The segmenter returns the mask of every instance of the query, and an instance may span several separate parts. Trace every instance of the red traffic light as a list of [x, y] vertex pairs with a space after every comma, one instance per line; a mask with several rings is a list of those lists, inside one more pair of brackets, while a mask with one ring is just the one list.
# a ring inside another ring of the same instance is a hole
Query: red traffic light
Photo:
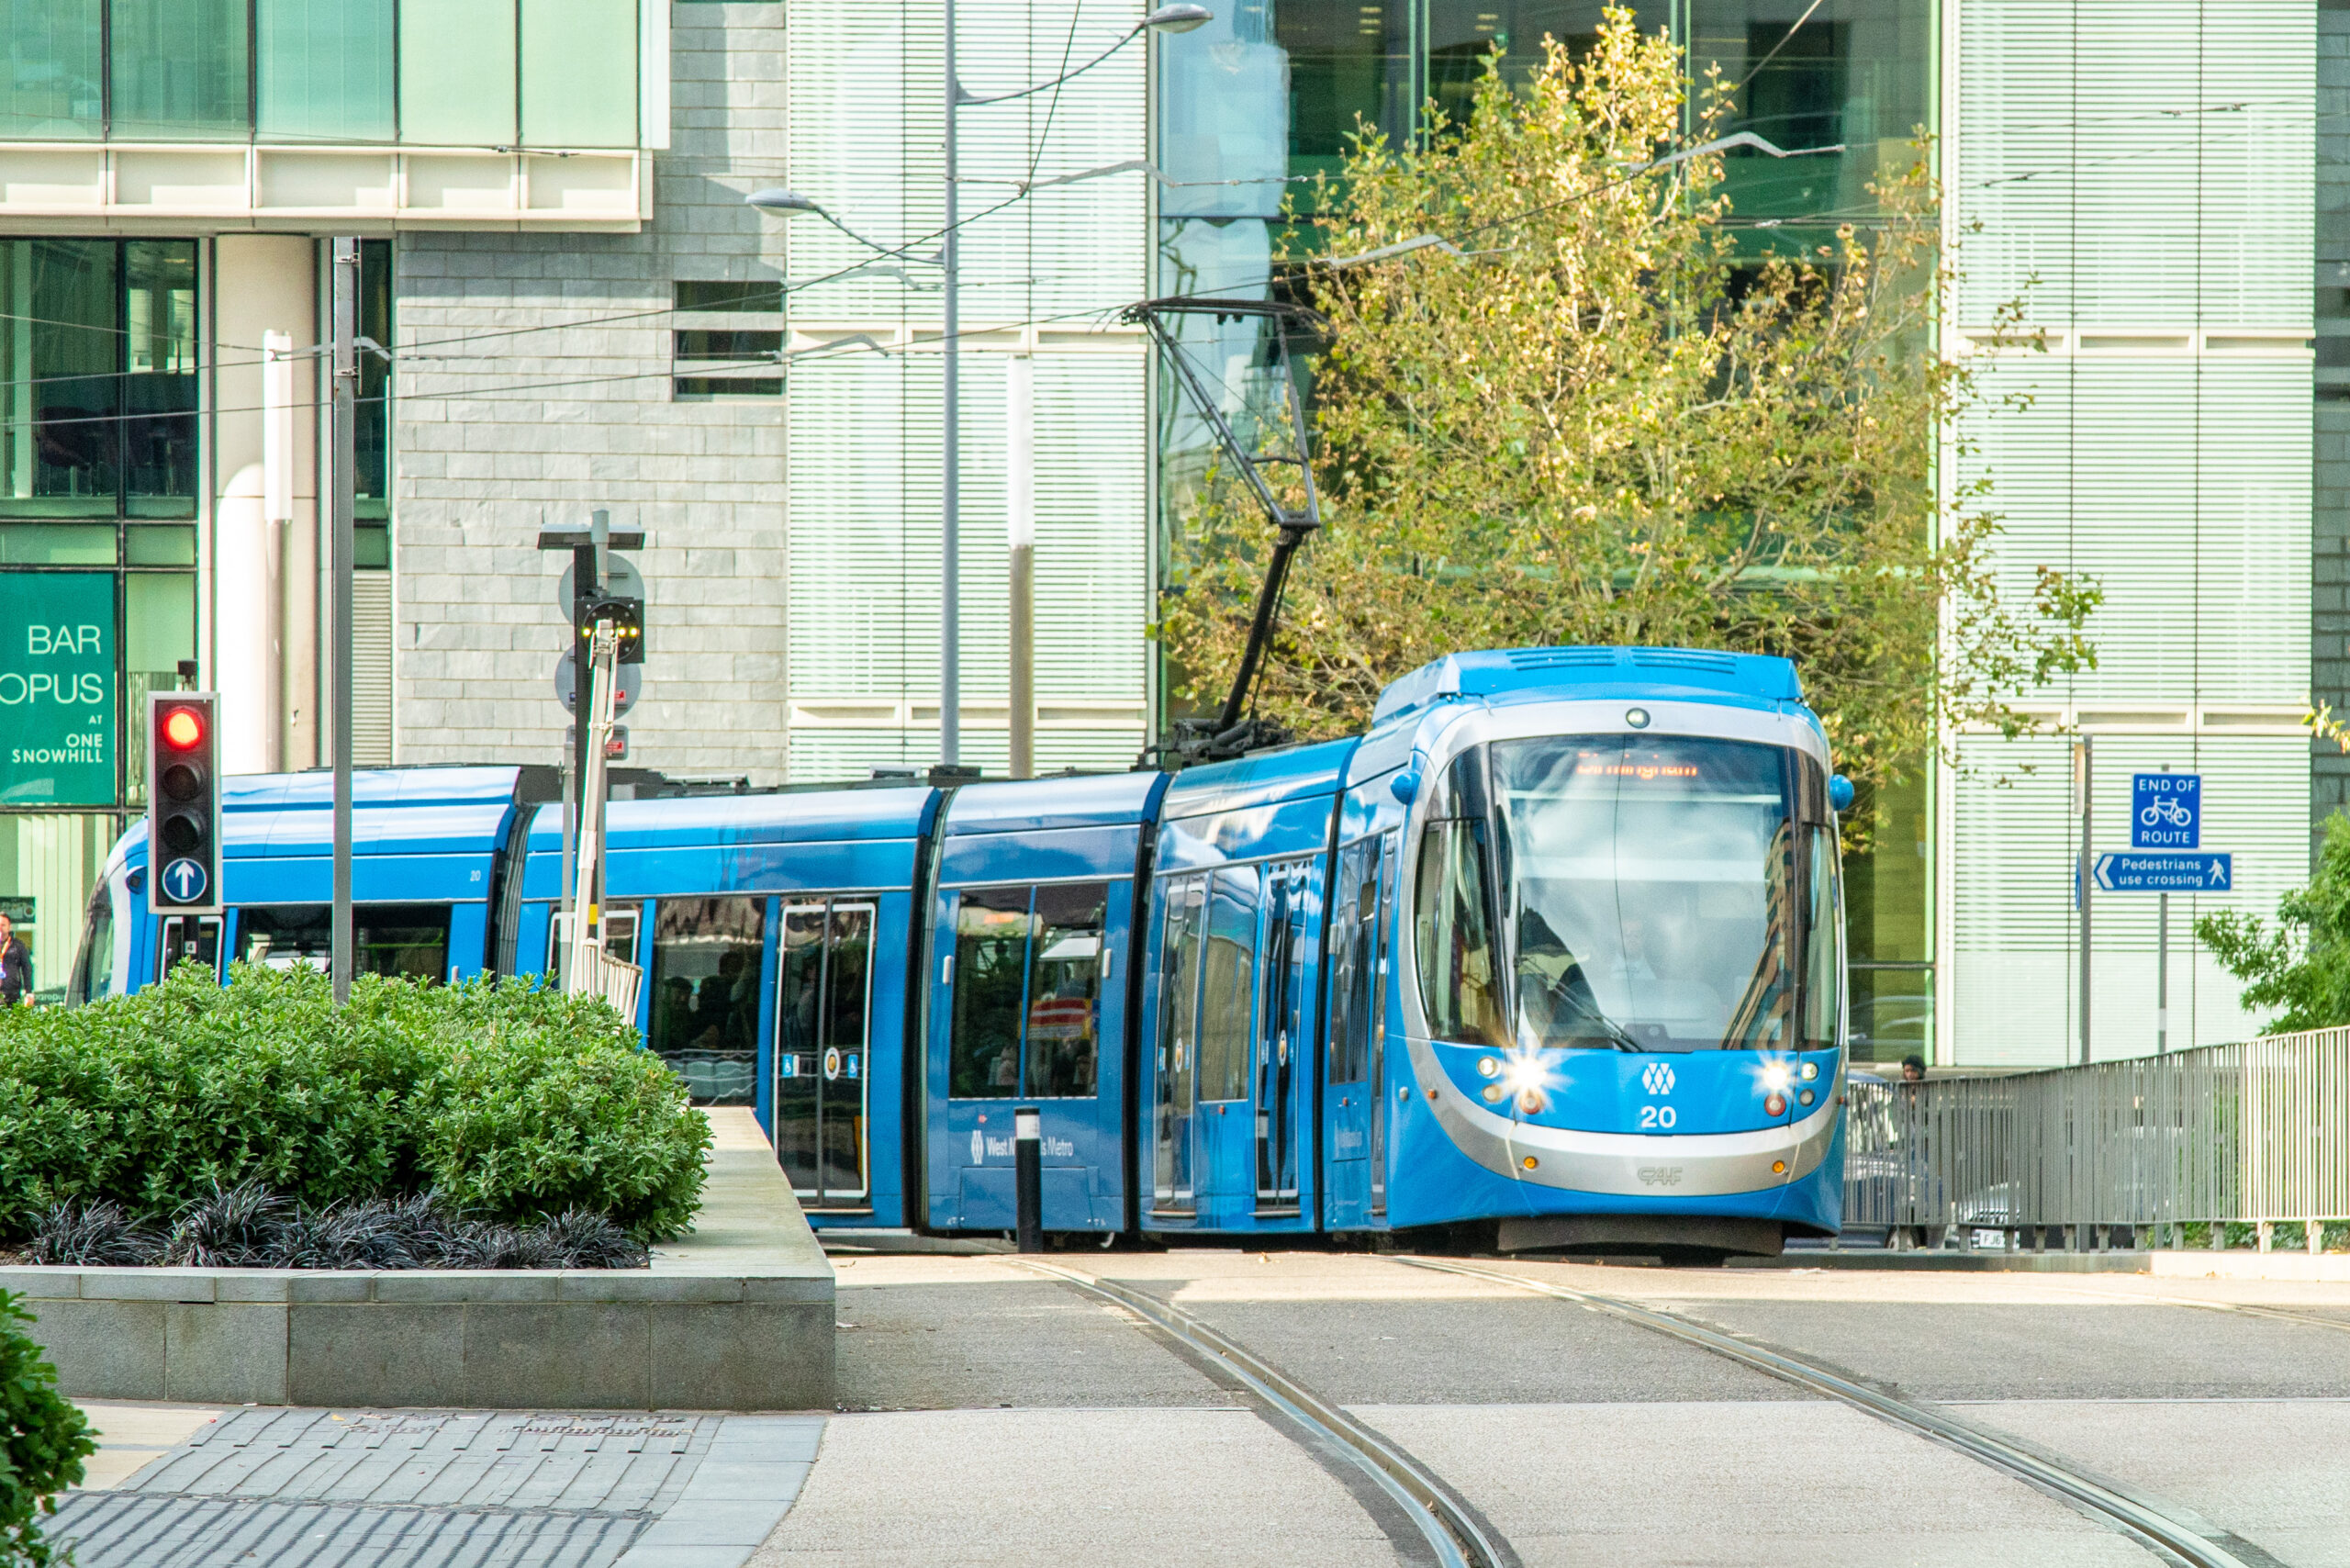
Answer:
[[193, 749], [204, 740], [204, 726], [202, 717], [194, 708], [177, 707], [166, 711], [160, 727], [162, 738], [169, 746], [178, 750]]

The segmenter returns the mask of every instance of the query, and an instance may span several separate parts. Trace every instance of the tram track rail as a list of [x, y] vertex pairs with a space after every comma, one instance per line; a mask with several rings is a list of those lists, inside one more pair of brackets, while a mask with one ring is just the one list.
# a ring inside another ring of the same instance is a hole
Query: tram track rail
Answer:
[[1206, 1323], [1156, 1296], [1113, 1281], [1028, 1257], [1008, 1257], [1001, 1260], [1054, 1279], [1128, 1311], [1176, 1338], [1215, 1365], [1327, 1451], [1356, 1467], [1409, 1518], [1443, 1568], [1510, 1568], [1516, 1561], [1485, 1527], [1449, 1494], [1434, 1473], [1413, 1456], [1323, 1395]]
[[[1397, 1255], [1393, 1261], [1549, 1296], [1589, 1308], [1710, 1352], [1807, 1391], [1848, 1405], [1895, 1427], [1957, 1451], [2065, 1501], [2078, 1511], [2113, 1528], [2159, 1556], [2197, 1568], [2271, 1568], [2275, 1560], [2240, 1541], [2216, 1540], [2202, 1529], [2109, 1482], [2095, 1477], [1936, 1407], [1899, 1398], [1789, 1352], [1756, 1344], [1683, 1316], [1623, 1299], [1453, 1260]], [[2326, 1320], [2300, 1317], [2300, 1321], [2343, 1327]]]

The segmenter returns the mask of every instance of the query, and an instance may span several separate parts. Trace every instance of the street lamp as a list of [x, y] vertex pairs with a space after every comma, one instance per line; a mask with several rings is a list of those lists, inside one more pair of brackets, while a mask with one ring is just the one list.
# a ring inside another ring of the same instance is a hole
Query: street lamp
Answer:
[[[1103, 62], [1146, 31], [1186, 33], [1212, 20], [1214, 13], [1199, 4], [1168, 4], [1154, 8], [1095, 58], [1048, 81], [1011, 93], [979, 97], [964, 91], [956, 70], [956, 0], [945, 0], [943, 23], [945, 112], [943, 244], [936, 261], [943, 270], [943, 393], [940, 765], [958, 765], [960, 748], [959, 610], [959, 421], [958, 178], [956, 110], [963, 106], [1003, 103], [1052, 89]], [[812, 211], [850, 237], [885, 254], [900, 254], [856, 235], [811, 199], [788, 189], [760, 191], [746, 199], [750, 205], [781, 218]]]

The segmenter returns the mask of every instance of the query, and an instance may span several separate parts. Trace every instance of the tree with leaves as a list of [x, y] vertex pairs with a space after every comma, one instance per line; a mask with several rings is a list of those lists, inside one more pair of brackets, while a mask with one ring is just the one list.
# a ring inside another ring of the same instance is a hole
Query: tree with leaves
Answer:
[[2283, 1033], [2350, 1025], [2350, 819], [2338, 810], [2326, 818], [2317, 868], [2309, 885], [2282, 897], [2274, 925], [2235, 911], [2223, 911], [2197, 920], [2195, 935], [2228, 973], [2247, 983], [2239, 999], [2245, 1010], [2284, 1009], [2265, 1025], [2263, 1033]]
[[[1679, 50], [1616, 9], [1582, 59], [1547, 39], [1542, 67], [1518, 90], [1489, 68], [1465, 125], [1442, 120], [1409, 146], [1365, 130], [1319, 201], [1319, 257], [1379, 259], [1294, 263], [1302, 291], [1330, 325], [1314, 375], [1315, 469], [1326, 521], [1293, 573], [1257, 711], [1305, 736], [1361, 725], [1384, 684], [1427, 660], [1459, 649], [1580, 644], [1683, 645], [1782, 655], [1796, 659], [1843, 769], [1864, 785], [1897, 781], [1961, 726], [2030, 727], [2007, 700], [2094, 662], [2084, 629], [2098, 590], [2046, 566], [2003, 596], [1986, 481], [1937, 481], [1937, 444], [1983, 398], [1969, 363], [1937, 352], [1937, 313], [1953, 283], [1925, 160], [1874, 186], [1880, 218], [1770, 252], [1733, 222], [1718, 152], [1659, 162], [1717, 137], [1732, 100], [1717, 81], [1689, 105]], [[1238, 487], [1210, 475], [1178, 509], [1170, 584], [1160, 623], [1177, 704], [1212, 708], [1237, 661], [1268, 541]], [[1998, 343], [2031, 347], [2009, 310]]]

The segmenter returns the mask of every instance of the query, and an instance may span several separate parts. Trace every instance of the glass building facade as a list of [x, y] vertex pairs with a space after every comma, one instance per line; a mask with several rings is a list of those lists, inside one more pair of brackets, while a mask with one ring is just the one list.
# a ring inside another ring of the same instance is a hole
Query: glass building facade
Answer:
[[419, 146], [628, 148], [638, 143], [638, 0], [45, 0], [0, 11], [6, 73], [0, 77], [0, 138], [39, 140], [247, 141], [344, 145], [396, 142]]
[[[215, 511], [207, 499], [209, 422], [201, 386], [213, 364], [203, 303], [210, 241], [193, 239], [0, 238], [0, 905], [32, 948], [37, 992], [55, 995], [66, 983], [84, 905], [117, 835], [144, 803], [143, 712], [148, 693], [194, 683], [206, 665], [201, 639], [204, 536]], [[362, 592], [389, 600], [389, 368], [371, 354], [361, 359], [356, 487]], [[364, 241], [360, 331], [382, 344], [394, 343], [390, 241]], [[229, 364], [250, 367], [252, 356], [241, 345], [225, 345]]]
[[84, 903], [125, 811], [137, 803], [145, 765], [132, 722], [150, 689], [168, 689], [197, 652], [198, 391], [197, 243], [185, 240], [0, 239], [0, 894], [32, 950], [37, 990], [52, 992], [64, 984]]
[[[1601, 27], [1601, 0], [1237, 0], [1192, 38], [1206, 46], [1158, 50], [1153, 141], [1160, 185], [1155, 231], [1156, 292], [1264, 299], [1281, 287], [1282, 258], [1311, 249], [1315, 176], [1338, 174], [1351, 138], [1368, 129], [1402, 142], [1468, 116], [1475, 84], [1497, 49], [1505, 78], [1522, 82], [1542, 62], [1545, 38], [1584, 50]], [[1734, 90], [1722, 131], [1750, 130], [1785, 151], [1835, 149], [1784, 160], [1744, 150], [1726, 160], [1733, 224], [1752, 229], [1755, 247], [1816, 235], [1872, 210], [1868, 184], [1908, 161], [1915, 134], [1933, 125], [1936, 7], [1927, 0], [1674, 0], [1634, 7], [1644, 30], [1667, 29], [1684, 50], [1695, 97], [1713, 79]], [[1929, 784], [1922, 758], [1915, 778], [1868, 801], [1868, 849], [1849, 858], [1854, 1054], [1867, 1060], [1933, 1053]], [[1164, 368], [1157, 399], [1157, 580], [1161, 595], [1182, 590], [1176, 536], [1213, 462], [1213, 440]], [[1222, 380], [1244, 441], [1248, 413], [1271, 413], [1280, 382], [1256, 321], [1189, 315], [1180, 325], [1184, 351]], [[1183, 686], [1181, 672], [1161, 671], [1161, 703], [1169, 689]]]

